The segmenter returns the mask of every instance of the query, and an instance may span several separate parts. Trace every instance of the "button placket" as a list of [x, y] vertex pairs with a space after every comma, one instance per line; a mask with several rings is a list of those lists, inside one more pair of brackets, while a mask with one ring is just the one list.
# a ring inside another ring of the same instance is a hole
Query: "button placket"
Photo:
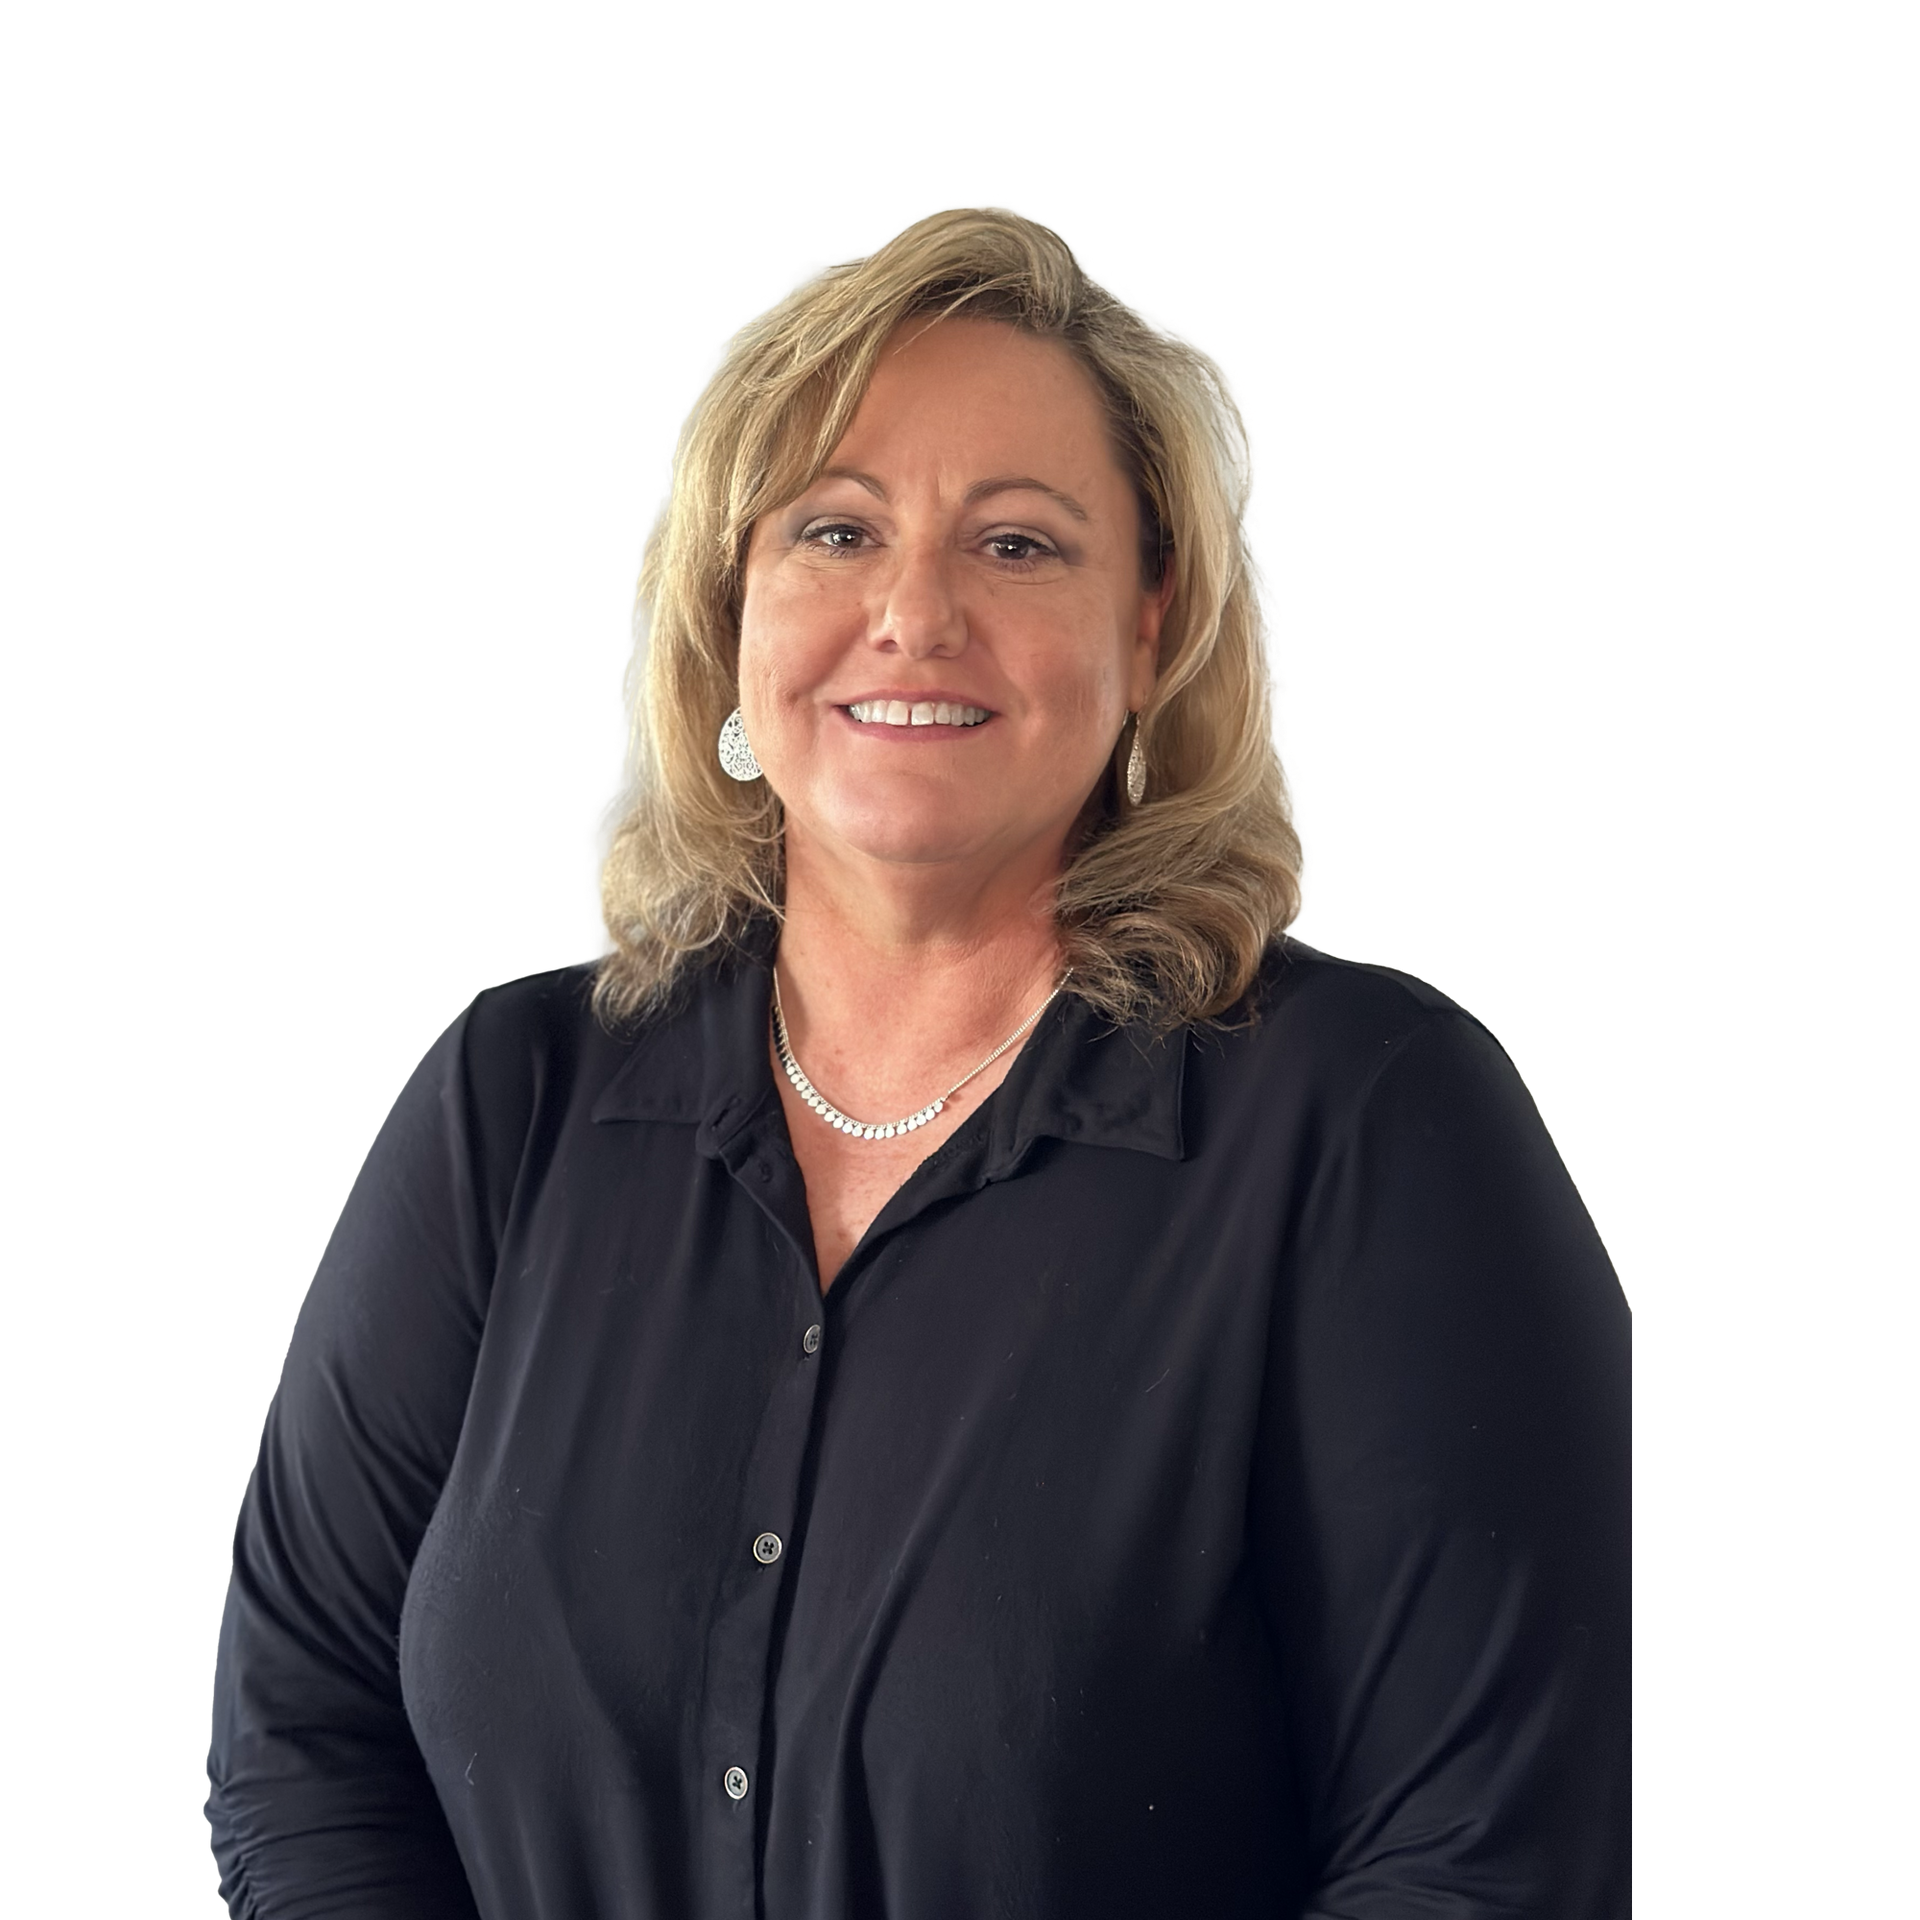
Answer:
[[823, 1348], [824, 1328], [810, 1247], [803, 1244], [804, 1202], [788, 1191], [798, 1174], [765, 1140], [730, 1140], [726, 1158], [741, 1190], [776, 1226], [793, 1257], [781, 1277], [799, 1293], [799, 1355], [789, 1319], [779, 1359], [769, 1353], [768, 1395], [737, 1486], [743, 1545], [709, 1629], [702, 1744], [708, 1772], [707, 1805], [725, 1838], [714, 1860], [714, 1897], [727, 1908], [755, 1885], [757, 1837], [764, 1823], [745, 1817], [746, 1806], [776, 1794], [771, 1776], [755, 1779], [747, 1765], [765, 1740], [774, 1634], [814, 1421], [826, 1372], [808, 1362]]

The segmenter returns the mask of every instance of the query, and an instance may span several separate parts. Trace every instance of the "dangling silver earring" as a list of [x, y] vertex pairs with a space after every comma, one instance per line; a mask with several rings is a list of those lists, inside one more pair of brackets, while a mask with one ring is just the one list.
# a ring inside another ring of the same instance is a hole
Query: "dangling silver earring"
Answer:
[[1141, 736], [1139, 715], [1135, 713], [1134, 717], [1134, 733], [1126, 770], [1126, 790], [1130, 804], [1137, 807], [1142, 803], [1146, 791], [1147, 771]]
[[761, 777], [762, 769], [747, 738], [740, 709], [736, 707], [724, 721], [718, 740], [718, 758], [723, 771], [735, 781], [745, 783]]

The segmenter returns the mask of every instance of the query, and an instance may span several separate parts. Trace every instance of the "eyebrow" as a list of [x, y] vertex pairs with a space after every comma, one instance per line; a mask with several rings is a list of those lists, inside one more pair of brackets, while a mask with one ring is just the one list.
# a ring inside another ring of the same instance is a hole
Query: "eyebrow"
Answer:
[[[1001, 494], [1018, 491], [1036, 492], [1051, 499], [1083, 524], [1091, 519], [1084, 506], [1071, 495], [1029, 476], [1000, 476], [980, 481], [970, 488], [965, 495], [965, 504], [972, 505]], [[849, 468], [827, 468], [820, 474], [820, 479], [845, 479], [858, 485], [882, 501], [888, 498], [884, 485], [872, 475]]]

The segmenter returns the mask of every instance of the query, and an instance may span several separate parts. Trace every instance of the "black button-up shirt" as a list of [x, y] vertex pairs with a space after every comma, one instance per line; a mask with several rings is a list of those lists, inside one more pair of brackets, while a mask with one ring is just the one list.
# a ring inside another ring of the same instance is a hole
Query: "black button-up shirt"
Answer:
[[303, 1308], [239, 1527], [217, 1688], [209, 1817], [235, 1914], [570, 1920], [1064, 1920], [1064, 1916], [1611, 1915], [1626, 1912], [1628, 1315], [1603, 1251], [1517, 1075], [1483, 1028], [1421, 983], [1287, 945], [1264, 972], [1253, 1024], [1144, 1041], [1064, 998], [1043, 1018], [1005, 1081], [891, 1198], [824, 1299], [768, 1049], [768, 970], [752, 958], [708, 971], [679, 1010], [616, 1039], [592, 1019], [585, 968], [483, 994], [426, 1058], [377, 1141]]

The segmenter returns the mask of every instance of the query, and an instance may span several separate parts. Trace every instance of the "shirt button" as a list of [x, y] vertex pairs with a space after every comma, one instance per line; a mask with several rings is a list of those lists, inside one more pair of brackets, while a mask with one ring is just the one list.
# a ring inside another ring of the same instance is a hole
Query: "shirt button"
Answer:
[[777, 1535], [769, 1531], [761, 1534], [753, 1541], [752, 1551], [754, 1556], [762, 1565], [771, 1565], [781, 1556], [782, 1542]]
[[805, 1330], [802, 1342], [803, 1352], [808, 1355], [816, 1354], [821, 1344], [822, 1328], [816, 1323]]
[[738, 1801], [744, 1798], [749, 1790], [749, 1777], [743, 1768], [736, 1766], [728, 1768], [723, 1777], [724, 1790], [731, 1799]]

